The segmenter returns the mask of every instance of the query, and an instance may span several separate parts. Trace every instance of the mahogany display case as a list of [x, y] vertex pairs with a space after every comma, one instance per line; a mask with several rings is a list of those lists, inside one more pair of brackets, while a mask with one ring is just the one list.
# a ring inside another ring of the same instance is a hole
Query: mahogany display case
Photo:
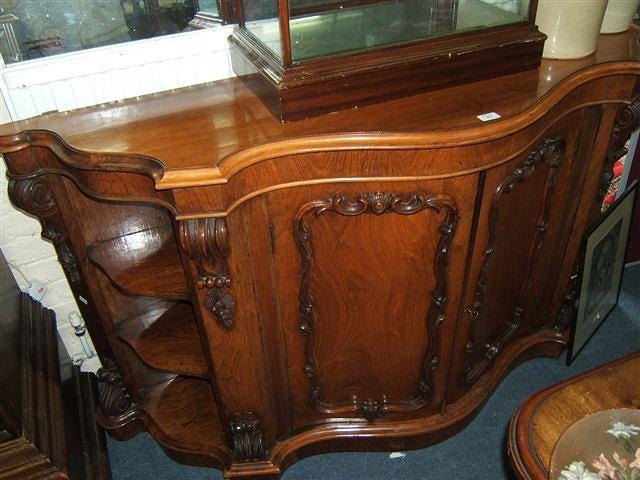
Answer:
[[[566, 345], [575, 291], [574, 275], [582, 235], [597, 216], [612, 162], [624, 153], [622, 146], [640, 122], [640, 61], [637, 27], [627, 33], [602, 37], [597, 54], [577, 61], [543, 61], [539, 71], [528, 71], [283, 124], [239, 78], [66, 113], [53, 113], [0, 127], [0, 147], [8, 167], [10, 197], [15, 205], [40, 219], [44, 237], [53, 243], [101, 359], [99, 423], [113, 435], [122, 439], [147, 430], [172, 458], [183, 462], [220, 468], [228, 478], [279, 476], [290, 464], [310, 454], [342, 450], [402, 450], [427, 446], [453, 435], [471, 420], [512, 366], [535, 356], [557, 356]], [[494, 111], [502, 118], [484, 123], [476, 116]]]
[[392, 98], [535, 68], [539, 66], [545, 37], [534, 24], [538, 0], [234, 0], [239, 22], [230, 39], [233, 69], [264, 102], [279, 120], [289, 121], [348, 108], [354, 108]]

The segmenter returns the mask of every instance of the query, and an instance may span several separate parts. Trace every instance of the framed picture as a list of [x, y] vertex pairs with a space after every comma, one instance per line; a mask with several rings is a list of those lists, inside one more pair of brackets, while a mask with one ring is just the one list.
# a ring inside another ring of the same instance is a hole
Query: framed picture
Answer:
[[580, 288], [576, 312], [573, 319], [570, 340], [567, 353], [567, 363], [569, 365], [602, 323], [618, 301], [625, 254], [638, 183], [636, 180], [599, 219], [595, 226], [590, 229], [583, 240], [581, 277], [579, 281]]

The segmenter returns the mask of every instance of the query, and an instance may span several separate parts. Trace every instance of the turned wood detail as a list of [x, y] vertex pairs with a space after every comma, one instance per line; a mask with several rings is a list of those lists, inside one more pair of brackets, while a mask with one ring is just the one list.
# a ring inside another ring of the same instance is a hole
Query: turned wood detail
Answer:
[[[305, 363], [304, 371], [310, 382], [309, 403], [318, 411], [325, 413], [344, 413], [353, 412], [370, 420], [381, 417], [388, 412], [403, 412], [414, 411], [424, 406], [428, 401], [432, 389], [431, 374], [439, 365], [440, 338], [439, 331], [445, 319], [445, 309], [447, 301], [447, 275], [448, 253], [458, 220], [457, 210], [450, 198], [443, 196], [432, 196], [420, 192], [408, 194], [393, 192], [372, 192], [360, 194], [355, 198], [339, 193], [328, 198], [313, 200], [301, 206], [294, 218], [294, 234], [301, 258], [301, 278], [299, 292], [300, 331], [304, 338]], [[408, 400], [389, 400], [384, 393], [377, 399], [368, 399], [360, 400], [354, 396], [351, 404], [335, 405], [321, 398], [321, 390], [318, 380], [318, 369], [314, 352], [314, 302], [310, 287], [311, 273], [314, 261], [311, 235], [306, 219], [309, 214], [318, 217], [324, 213], [330, 212], [345, 216], [355, 216], [363, 214], [379, 215], [393, 213], [403, 215], [412, 215], [428, 208], [438, 213], [444, 212], [444, 218], [439, 226], [440, 238], [433, 262], [436, 280], [436, 285], [431, 296], [431, 303], [426, 320], [429, 340], [422, 367], [422, 373], [415, 397]]]
[[231, 330], [234, 326], [234, 318], [236, 301], [230, 291], [231, 279], [227, 260], [230, 253], [226, 220], [221, 217], [180, 221], [179, 228], [180, 245], [183, 250], [197, 265], [197, 276], [196, 284], [199, 289], [208, 289], [205, 306], [216, 318], [219, 324], [226, 330]]
[[[484, 258], [476, 284], [473, 305], [463, 307], [469, 317], [471, 324], [470, 332], [471, 338], [465, 349], [465, 364], [464, 379], [466, 383], [474, 383], [495, 359], [517, 331], [528, 304], [528, 297], [532, 287], [533, 277], [549, 223], [549, 217], [559, 170], [564, 160], [565, 142], [563, 138], [553, 137], [544, 140], [534, 148], [522, 162], [499, 184], [494, 193], [490, 207], [488, 225], [489, 229], [488, 240], [483, 254]], [[536, 229], [533, 241], [533, 245], [522, 284], [519, 303], [515, 306], [512, 318], [505, 323], [505, 327], [495, 340], [481, 347], [476, 345], [474, 338], [474, 327], [482, 313], [484, 297], [488, 287], [486, 278], [489, 267], [496, 258], [494, 254], [497, 237], [497, 224], [500, 218], [499, 207], [505, 195], [511, 193], [517, 184], [525, 182], [541, 164], [545, 164], [550, 168], [544, 189], [543, 205], [536, 223]], [[475, 353], [479, 353], [480, 359], [475, 364], [471, 356]]]
[[121, 417], [131, 412], [135, 406], [133, 401], [125, 386], [121, 375], [114, 361], [108, 358], [102, 359], [103, 366], [96, 372], [97, 380], [101, 385], [99, 397], [99, 406], [105, 417]]
[[52, 242], [57, 253], [58, 259], [70, 283], [77, 286], [81, 281], [80, 272], [76, 258], [67, 242], [68, 235], [56, 229], [58, 209], [48, 181], [45, 177], [39, 176], [33, 178], [18, 180], [9, 179], [9, 186], [8, 190], [11, 201], [20, 208], [38, 217], [42, 227], [42, 237]]
[[243, 462], [257, 461], [265, 458], [265, 452], [260, 422], [255, 413], [251, 411], [240, 411], [233, 414], [230, 423], [233, 446], [232, 454], [234, 461]]

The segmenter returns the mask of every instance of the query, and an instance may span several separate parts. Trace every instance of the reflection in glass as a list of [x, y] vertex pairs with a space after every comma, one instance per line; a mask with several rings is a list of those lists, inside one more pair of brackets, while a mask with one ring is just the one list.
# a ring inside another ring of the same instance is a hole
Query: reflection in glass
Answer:
[[216, 0], [198, 0], [199, 8], [198, 10], [214, 16], [219, 16], [218, 1]]
[[[334, 54], [360, 50], [501, 25], [520, 22], [529, 19], [529, 0], [289, 0], [292, 61], [298, 61], [319, 58]], [[275, 53], [281, 58], [280, 37], [276, 1], [243, 0], [246, 27]]]
[[242, 0], [242, 6], [245, 23], [245, 28], [249, 31], [273, 52], [278, 58], [282, 59], [282, 53], [280, 31], [278, 15], [279, 12], [278, 7], [277, 0]]
[[[0, 0], [0, 22], [1, 26], [0, 51], [6, 63], [42, 57], [96, 47], [181, 32], [185, 28], [194, 16], [199, 7], [198, 0]], [[217, 12], [216, 0], [199, 0], [203, 5]]]

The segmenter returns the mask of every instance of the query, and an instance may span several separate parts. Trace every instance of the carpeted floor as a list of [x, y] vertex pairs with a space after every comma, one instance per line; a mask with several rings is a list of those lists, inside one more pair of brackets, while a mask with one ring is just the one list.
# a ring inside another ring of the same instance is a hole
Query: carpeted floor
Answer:
[[[391, 459], [388, 453], [348, 453], [326, 454], [304, 459], [290, 467], [281, 478], [285, 480], [380, 480], [384, 479], [403, 480], [450, 480], [454, 479], [497, 480], [512, 478], [506, 455], [506, 431], [511, 414], [525, 397], [538, 390], [640, 348], [640, 264], [625, 270], [622, 291], [619, 304], [570, 367], [565, 366], [564, 354], [560, 359], [535, 359], [515, 368], [503, 381], [476, 418], [460, 433], [442, 443], [425, 449], [407, 452], [405, 457]], [[114, 480], [140, 480], [144, 479], [163, 480], [222, 480], [222, 475], [218, 470], [184, 466], [176, 463], [167, 457], [148, 434], [142, 434], [124, 443], [108, 439]]]

